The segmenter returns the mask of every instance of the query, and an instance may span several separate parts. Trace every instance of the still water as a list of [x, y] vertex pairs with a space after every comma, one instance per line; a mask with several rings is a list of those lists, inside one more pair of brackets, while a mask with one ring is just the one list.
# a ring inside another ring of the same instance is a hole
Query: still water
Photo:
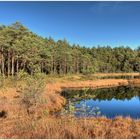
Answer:
[[82, 116], [83, 112], [81, 113], [78, 108], [83, 108], [83, 106], [86, 106], [86, 113], [94, 116], [95, 114], [93, 110], [95, 109], [98, 110], [99, 114], [97, 115], [101, 116], [105, 116], [109, 118], [113, 118], [117, 116], [125, 116], [123, 117], [129, 116], [133, 118], [140, 118], [140, 88], [133, 87], [129, 86], [121, 86], [119, 87], [108, 88], [100, 89], [90, 89], [86, 90], [76, 89], [65, 89], [62, 91], [62, 95], [75, 106], [76, 110], [75, 115], [78, 116]]

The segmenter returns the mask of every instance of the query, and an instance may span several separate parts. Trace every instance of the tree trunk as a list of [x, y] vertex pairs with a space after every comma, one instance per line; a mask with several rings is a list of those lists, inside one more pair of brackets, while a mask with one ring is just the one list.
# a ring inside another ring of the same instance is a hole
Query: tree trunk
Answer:
[[11, 71], [13, 77], [14, 74], [14, 56], [12, 56], [12, 70]]
[[44, 62], [41, 62], [41, 73], [43, 73]]
[[7, 63], [8, 67], [8, 74], [7, 74], [9, 78], [10, 72], [10, 51], [8, 49], [8, 65]]
[[19, 68], [19, 63], [17, 59], [16, 67], [16, 71], [18, 74]]
[[0, 60], [0, 76], [2, 73], [2, 60]]
[[68, 73], [67, 72], [67, 60], [65, 56], [64, 67], [64, 74]]
[[24, 60], [23, 65], [23, 70], [25, 71], [26, 60], [25, 62]]
[[52, 64], [52, 68], [51, 72], [54, 74], [56, 74], [56, 64], [54, 56], [53, 57]]
[[76, 59], [76, 71], [77, 75], [79, 72], [79, 68], [78, 59]]
[[4, 59], [3, 48], [2, 49], [2, 61], [1, 59], [2, 63], [2, 74], [4, 78], [5, 76], [5, 71], [4, 73], [5, 66]]

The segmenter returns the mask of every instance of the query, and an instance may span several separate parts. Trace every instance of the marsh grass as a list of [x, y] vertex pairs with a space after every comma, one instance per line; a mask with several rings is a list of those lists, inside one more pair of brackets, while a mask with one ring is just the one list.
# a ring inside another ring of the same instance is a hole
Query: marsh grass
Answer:
[[32, 75], [28, 75], [28, 74], [22, 71], [17, 75], [17, 80], [24, 80], [24, 84], [18, 85], [19, 86], [19, 90], [18, 91], [20, 92], [21, 100], [21, 106], [22, 104], [25, 110], [26, 110], [28, 115], [36, 114], [38, 106], [39, 107], [42, 103], [43, 105], [43, 101], [46, 101], [44, 102], [46, 105], [47, 101], [45, 100], [43, 100], [43, 96], [44, 90], [46, 86], [46, 84], [44, 74], [40, 73], [41, 72], [36, 72]]
[[0, 136], [3, 135], [3, 137], [8, 138], [34, 138], [38, 139], [39, 138], [60, 139], [74, 139], [72, 138], [79, 139], [89, 139], [98, 138], [96, 139], [102, 138], [106, 139], [111, 138], [121, 139], [136, 138], [140, 138], [140, 120], [134, 120], [129, 117], [125, 118], [121, 117], [117, 117], [111, 120], [112, 119], [107, 119], [106, 117], [92, 118], [87, 119], [87, 121], [86, 126], [83, 119], [72, 118], [73, 120], [72, 122], [71, 119], [67, 117], [62, 117], [57, 118], [53, 117], [46, 117], [41, 119], [36, 120], [30, 119], [15, 120], [16, 123], [11, 123], [12, 128], [10, 129], [8, 128], [10, 125], [7, 126], [5, 125], [4, 129], [8, 129], [10, 130], [6, 133], [2, 132]]
[[[72, 115], [75, 110], [71, 104], [70, 111], [72, 113], [67, 113], [69, 114], [65, 116], [65, 115], [57, 117], [49, 115], [48, 110], [43, 109], [44, 117], [41, 113], [39, 118], [34, 115], [28, 115], [23, 113], [23, 114], [19, 119], [19, 117], [12, 119], [8, 118], [0, 120], [0, 138], [36, 138], [65, 139], [69, 139], [78, 138], [76, 139], [82, 138], [80, 139], [101, 138], [140, 138], [140, 120], [134, 120], [130, 118], [126, 118], [118, 117], [114, 119], [107, 119], [106, 117], [102, 117], [84, 118], [86, 119], [81, 118], [77, 118]], [[40, 97], [42, 98], [41, 93], [43, 93], [44, 88], [44, 84], [40, 83], [38, 79], [41, 79], [40, 76], [34, 77], [29, 77], [29, 80], [25, 75], [26, 80], [21, 79], [24, 77], [20, 76], [22, 77], [16, 80], [18, 85], [22, 84], [19, 90], [22, 99], [25, 99], [26, 102], [23, 103], [25, 108], [19, 108], [21, 109], [30, 110], [32, 107], [34, 112], [40, 111], [42, 107], [39, 99]], [[55, 81], [63, 82], [63, 75], [60, 79], [60, 77], [52, 79], [54, 78], [51, 77], [47, 79], [49, 80], [44, 82], [57, 82]], [[56, 102], [55, 98], [58, 94], [48, 94], [52, 96], [48, 98], [53, 102], [50, 106], [56, 105], [57, 101]], [[79, 80], [79, 76], [73, 77], [75, 76], [69, 76], [64, 78], [67, 79], [74, 81]], [[41, 108], [36, 107], [37, 103]], [[35, 92], [35, 95], [31, 94]], [[6, 79], [5, 86], [7, 81]], [[46, 76], [42, 78], [44, 79]], [[17, 112], [20, 110], [16, 110]], [[27, 84], [26, 82], [27, 79]]]

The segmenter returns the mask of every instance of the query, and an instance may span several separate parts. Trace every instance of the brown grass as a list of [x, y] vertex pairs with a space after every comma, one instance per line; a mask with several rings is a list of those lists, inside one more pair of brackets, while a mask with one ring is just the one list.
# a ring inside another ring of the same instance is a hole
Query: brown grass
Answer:
[[[77, 81], [73, 81], [65, 80], [62, 82], [58, 81], [62, 78], [54, 82], [51, 82], [47, 83], [43, 98], [46, 99], [48, 105], [44, 104], [40, 107], [52, 112], [55, 111], [60, 110], [66, 102], [65, 98], [60, 95], [60, 93], [63, 89], [64, 88], [83, 88], [87, 87], [94, 88], [100, 88], [118, 86], [123, 85], [127, 85], [130, 83], [135, 85], [139, 85], [140, 81], [139, 79], [130, 80], [122, 79], [109, 79], [95, 80]], [[16, 88], [6, 87], [8, 88], [1, 89], [0, 92], [0, 98], [3, 103], [0, 102], [0, 112], [1, 110], [5, 110], [7, 111], [9, 115], [8, 116], [10, 117], [17, 114], [18, 115], [17, 110], [20, 110], [20, 104], [18, 104], [18, 102], [20, 98], [20, 94], [17, 90]], [[5, 103], [6, 101], [6, 105]]]
[[[0, 138], [140, 138], [140, 120], [134, 120], [130, 118], [126, 118], [118, 117], [112, 120], [104, 117], [99, 118], [87, 119], [86, 122], [82, 119], [70, 118], [62, 118], [48, 117], [50, 116], [45, 117], [43, 116], [39, 119], [28, 118], [25, 113], [24, 109], [20, 105], [19, 98], [20, 100], [20, 93], [14, 88], [7, 87], [0, 90], [0, 111], [4, 110], [8, 113], [5, 119], [0, 118]], [[47, 100], [47, 104], [43, 104], [37, 110], [45, 109], [49, 111], [56, 111], [62, 108], [66, 101], [60, 94], [63, 88], [83, 88], [87, 87], [94, 88], [99, 88], [116, 86], [132, 84], [133, 85], [140, 85], [140, 80], [138, 79], [129, 80], [123, 79], [113, 79], [91, 80], [82, 81], [78, 79], [78, 75], [71, 80], [60, 78], [54, 79], [54, 82], [51, 77], [47, 83], [45, 91], [43, 97]]]
[[104, 117], [88, 119], [87, 118], [86, 123], [83, 119], [69, 118], [62, 118], [46, 117], [48, 118], [44, 118], [37, 120], [32, 120], [28, 118], [21, 120], [15, 120], [7, 123], [3, 121], [3, 124], [6, 124], [1, 126], [0, 135], [0, 137], [5, 138], [36, 138], [63, 139], [73, 139], [73, 138], [77, 139], [81, 138], [82, 139], [87, 138], [85, 139], [96, 138], [112, 138], [121, 139], [136, 138], [140, 138], [140, 120], [132, 120], [130, 117], [126, 118], [118, 117], [114, 119], [108, 119]]
[[68, 81], [62, 82], [48, 83], [47, 85], [47, 89], [48, 91], [53, 93], [54, 92], [59, 92], [64, 88], [83, 88], [87, 87], [90, 88], [99, 88], [108, 87], [117, 86], [124, 85], [128, 85], [128, 80], [124, 79], [103, 79], [101, 80], [94, 80], [78, 81]]
[[132, 72], [133, 73], [99, 73], [93, 74], [91, 75], [98, 76], [139, 76], [140, 74], [140, 73], [136, 73]]

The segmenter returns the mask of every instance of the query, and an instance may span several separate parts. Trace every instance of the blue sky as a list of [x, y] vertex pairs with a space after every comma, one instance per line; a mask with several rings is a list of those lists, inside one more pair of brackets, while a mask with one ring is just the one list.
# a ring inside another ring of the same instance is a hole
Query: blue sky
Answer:
[[90, 2], [49, 2], [0, 2], [0, 24], [8, 25], [16, 21], [19, 21], [26, 26], [32, 31], [44, 37], [52, 36], [55, 40], [62, 39], [67, 39], [71, 43], [79, 43], [80, 45], [84, 45], [90, 47], [98, 45], [110, 45], [113, 47], [121, 45], [127, 45], [135, 48], [140, 45], [140, 2], [94, 2], [96, 1]]

